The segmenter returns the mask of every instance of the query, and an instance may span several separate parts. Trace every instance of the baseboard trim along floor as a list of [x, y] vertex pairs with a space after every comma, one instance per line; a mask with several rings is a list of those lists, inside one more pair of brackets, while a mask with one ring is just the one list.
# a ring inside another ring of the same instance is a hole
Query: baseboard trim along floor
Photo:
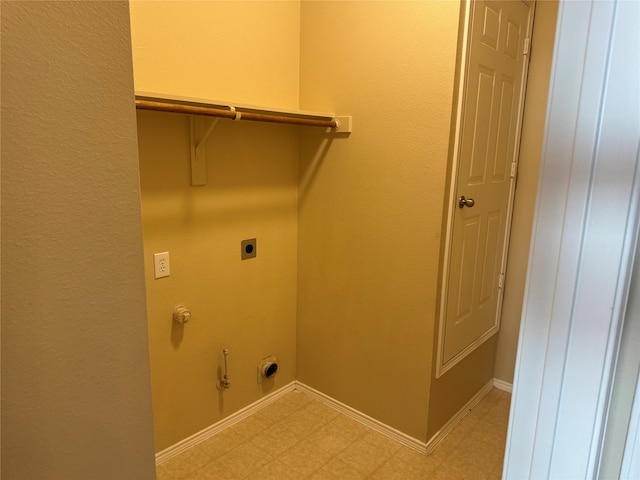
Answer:
[[491, 391], [494, 386], [494, 381], [491, 380], [475, 395], [439, 430], [428, 440], [425, 446], [425, 453], [428, 454], [432, 452], [467, 414], [474, 407]]
[[512, 393], [513, 388], [513, 384], [498, 379], [494, 379], [493, 382], [493, 386], [498, 389], [509, 393]]
[[494, 387], [506, 391], [511, 391], [510, 384], [494, 379], [489, 382], [471, 399], [430, 439], [426, 443], [397, 430], [333, 398], [298, 381], [294, 381], [276, 391], [269, 394], [235, 413], [157, 453], [155, 457], [157, 466], [162, 463], [220, 432], [236, 424], [293, 391], [298, 391], [311, 397], [376, 431], [418, 452], [426, 455], [433, 451], [451, 431], [488, 392]]
[[198, 432], [155, 454], [156, 466], [167, 460], [179, 454], [195, 445], [236, 424], [296, 389], [297, 382], [294, 381], [276, 391], [271, 393], [242, 409]]

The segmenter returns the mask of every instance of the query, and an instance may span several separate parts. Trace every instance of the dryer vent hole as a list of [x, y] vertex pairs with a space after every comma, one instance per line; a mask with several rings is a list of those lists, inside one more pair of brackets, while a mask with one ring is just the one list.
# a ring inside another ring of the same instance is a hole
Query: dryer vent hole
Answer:
[[276, 374], [278, 368], [277, 364], [273, 363], [270, 363], [265, 369], [265, 378], [269, 378]]
[[267, 379], [271, 379], [276, 376], [278, 371], [279, 367], [278, 361], [276, 355], [271, 355], [264, 358], [258, 363], [258, 384], [260, 384], [263, 380]]

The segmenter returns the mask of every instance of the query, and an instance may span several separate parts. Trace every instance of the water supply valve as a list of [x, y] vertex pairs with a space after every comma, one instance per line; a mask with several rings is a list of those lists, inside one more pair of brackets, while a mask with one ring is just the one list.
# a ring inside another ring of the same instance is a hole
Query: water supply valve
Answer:
[[222, 351], [224, 358], [224, 374], [221, 379], [217, 381], [216, 385], [218, 390], [222, 391], [226, 389], [230, 388], [230, 380], [228, 362], [229, 348], [224, 348]]
[[191, 312], [185, 307], [181, 305], [175, 307], [173, 314], [173, 320], [179, 323], [183, 324], [188, 322], [191, 318]]

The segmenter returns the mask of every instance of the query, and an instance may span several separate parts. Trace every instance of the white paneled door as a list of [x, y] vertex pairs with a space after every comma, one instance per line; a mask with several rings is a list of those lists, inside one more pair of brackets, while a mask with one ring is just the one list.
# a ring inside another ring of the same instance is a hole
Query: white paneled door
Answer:
[[440, 375], [498, 330], [501, 305], [505, 263], [515, 181], [528, 58], [529, 43], [533, 6], [521, 1], [470, 1], [466, 57], [464, 65], [461, 103], [454, 159], [457, 170], [451, 190], [448, 267], [443, 290], [439, 358]]

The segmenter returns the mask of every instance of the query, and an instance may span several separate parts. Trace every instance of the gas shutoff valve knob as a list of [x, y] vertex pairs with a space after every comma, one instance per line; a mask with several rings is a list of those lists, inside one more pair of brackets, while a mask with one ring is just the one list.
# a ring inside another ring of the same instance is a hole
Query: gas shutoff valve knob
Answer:
[[178, 305], [174, 310], [173, 315], [173, 319], [177, 322], [183, 324], [188, 322], [191, 318], [191, 312], [185, 307], [181, 305]]

